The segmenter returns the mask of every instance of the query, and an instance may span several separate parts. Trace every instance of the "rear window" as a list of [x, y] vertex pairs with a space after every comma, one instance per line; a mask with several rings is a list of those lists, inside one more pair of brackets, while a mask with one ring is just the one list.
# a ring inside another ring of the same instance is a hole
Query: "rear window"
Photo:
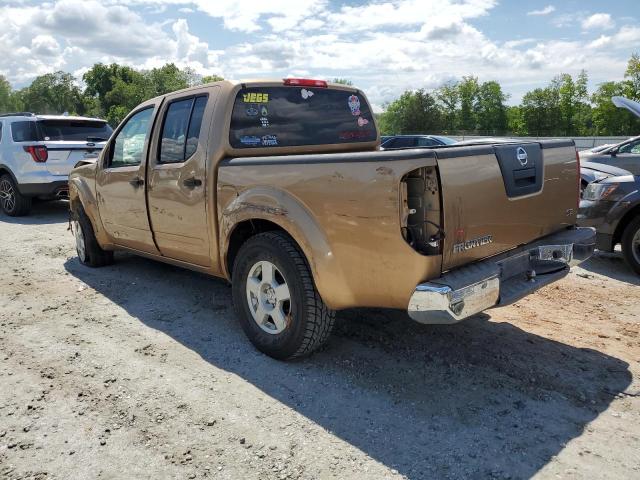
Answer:
[[175, 101], [170, 104], [167, 110], [164, 121], [160, 149], [160, 163], [173, 163], [182, 162], [188, 159], [196, 151], [198, 143], [198, 139], [201, 127], [203, 115], [207, 100], [207, 96], [199, 96]]
[[111, 128], [106, 122], [67, 120], [41, 120], [39, 123], [44, 141], [92, 141], [96, 142], [108, 140], [112, 132]]
[[239, 90], [235, 100], [230, 127], [230, 145], [235, 148], [280, 147], [367, 142], [376, 141], [377, 134], [370, 107], [363, 96], [353, 92], [323, 88], [279, 87], [253, 87]]
[[11, 124], [12, 137], [14, 142], [29, 142], [38, 141], [39, 139], [36, 123], [35, 121], [18, 121]]

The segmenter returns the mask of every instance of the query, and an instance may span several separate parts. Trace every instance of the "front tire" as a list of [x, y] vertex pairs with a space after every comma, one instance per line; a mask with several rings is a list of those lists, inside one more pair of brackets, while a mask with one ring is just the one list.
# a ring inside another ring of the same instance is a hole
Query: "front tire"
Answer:
[[622, 252], [626, 262], [635, 273], [640, 275], [640, 217], [637, 217], [628, 224], [625, 228], [621, 238]]
[[5, 214], [13, 217], [24, 216], [28, 214], [31, 208], [33, 198], [22, 195], [19, 191], [13, 179], [8, 173], [0, 177], [0, 207]]
[[316, 290], [308, 263], [298, 247], [289, 236], [281, 232], [265, 232], [250, 238], [240, 249], [234, 262], [232, 287], [234, 306], [244, 332], [257, 349], [274, 358], [282, 360], [307, 356], [323, 345], [331, 334], [335, 319], [335, 312], [327, 307]]
[[102, 249], [98, 243], [94, 233], [92, 225], [83, 209], [80, 207], [72, 214], [72, 229], [74, 234], [76, 246], [76, 251], [79, 261], [84, 265], [95, 268], [112, 264], [114, 256], [112, 251], [106, 251]]

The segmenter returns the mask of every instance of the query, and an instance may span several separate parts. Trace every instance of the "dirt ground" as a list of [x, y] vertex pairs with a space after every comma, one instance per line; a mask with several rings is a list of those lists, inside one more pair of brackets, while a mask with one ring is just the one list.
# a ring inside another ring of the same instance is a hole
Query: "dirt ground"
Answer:
[[640, 479], [640, 278], [633, 276], [618, 255], [600, 254], [559, 282], [509, 307], [494, 310], [453, 326], [424, 326], [411, 322], [403, 311], [361, 310], [338, 313], [338, 328], [325, 350], [306, 360], [287, 363], [275, 361], [253, 350], [234, 318], [229, 287], [222, 281], [129, 255], [118, 255], [116, 265], [96, 270], [81, 266], [75, 257], [72, 236], [67, 231], [65, 202], [37, 204], [31, 217], [0, 221], [0, 479], [113, 479], [218, 478], [223, 479], [532, 478]]

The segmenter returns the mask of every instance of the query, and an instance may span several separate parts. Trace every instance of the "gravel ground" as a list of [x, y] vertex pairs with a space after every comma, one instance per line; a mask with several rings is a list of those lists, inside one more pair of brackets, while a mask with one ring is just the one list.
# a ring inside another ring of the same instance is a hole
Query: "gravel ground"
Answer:
[[600, 254], [559, 282], [509, 307], [494, 310], [453, 326], [424, 326], [411, 322], [403, 312], [367, 309], [339, 313], [337, 330], [325, 350], [306, 360], [281, 364], [253, 350], [234, 319], [229, 286], [223, 281], [129, 255], [118, 255], [116, 265], [96, 270], [81, 266], [75, 257], [72, 236], [66, 230], [66, 203], [38, 203], [30, 217], [0, 221], [0, 478], [74, 479], [169, 478], [273, 479], [378, 478], [640, 478], [640, 279], [629, 272], [618, 254]]

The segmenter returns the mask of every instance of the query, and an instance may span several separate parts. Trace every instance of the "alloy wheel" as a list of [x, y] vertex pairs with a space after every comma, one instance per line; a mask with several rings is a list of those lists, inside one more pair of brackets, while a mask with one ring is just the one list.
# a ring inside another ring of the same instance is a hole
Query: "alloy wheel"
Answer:
[[86, 262], [86, 250], [85, 241], [81, 225], [79, 221], [73, 220], [73, 226], [75, 237], [76, 249], [78, 257], [82, 262]]
[[289, 324], [291, 315], [291, 296], [286, 280], [283, 275], [274, 264], [268, 261], [260, 261], [251, 266], [246, 282], [246, 297], [251, 314], [254, 320], [261, 329], [270, 334], [278, 334], [283, 332]]
[[10, 212], [14, 210], [16, 201], [14, 188], [10, 181], [5, 178], [0, 181], [0, 202], [2, 209], [6, 212]]

